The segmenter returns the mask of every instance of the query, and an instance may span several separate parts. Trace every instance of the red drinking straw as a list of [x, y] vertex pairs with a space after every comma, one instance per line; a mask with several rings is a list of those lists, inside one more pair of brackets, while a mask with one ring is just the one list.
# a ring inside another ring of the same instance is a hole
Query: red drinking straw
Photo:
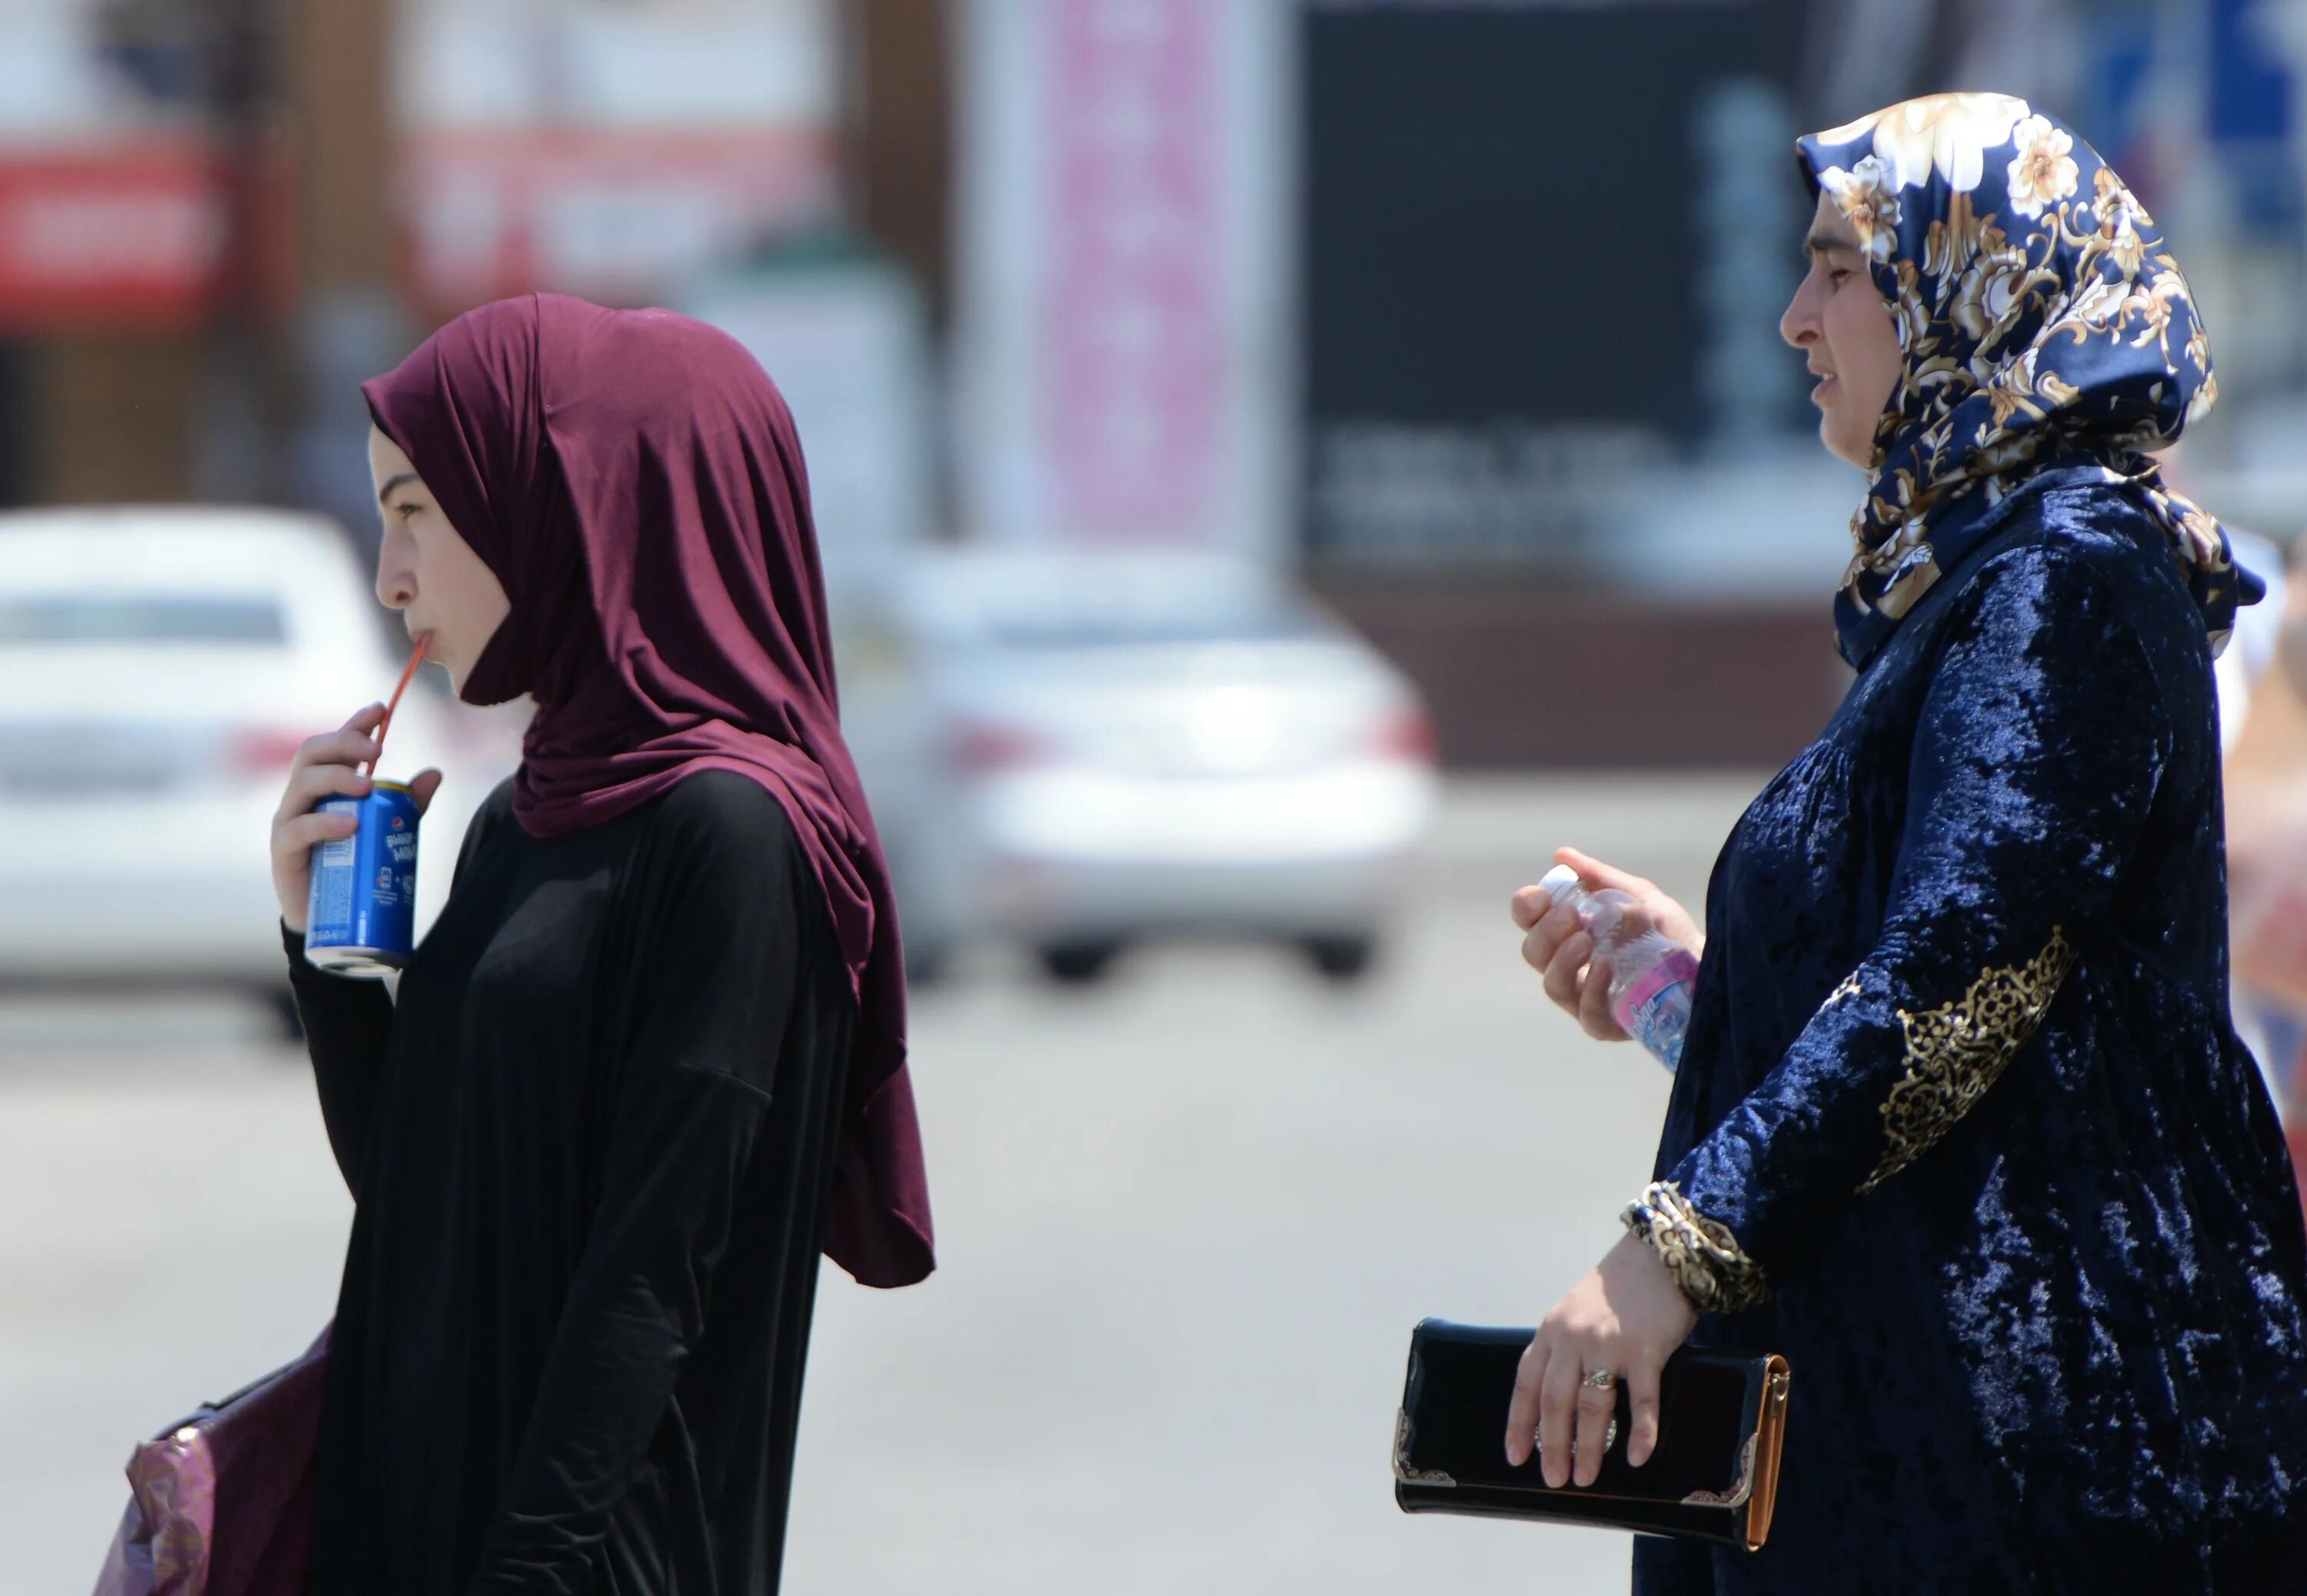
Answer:
[[417, 636], [411, 654], [387, 705], [375, 734], [378, 751], [376, 758], [367, 763], [369, 772], [380, 768], [384, 740], [399, 703], [428, 651], [432, 635], [427, 632]]

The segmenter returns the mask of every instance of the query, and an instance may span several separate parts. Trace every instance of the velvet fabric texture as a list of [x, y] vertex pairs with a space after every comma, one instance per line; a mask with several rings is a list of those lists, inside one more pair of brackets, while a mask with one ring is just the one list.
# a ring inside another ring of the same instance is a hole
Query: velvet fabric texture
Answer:
[[841, 732], [825, 599], [800, 442], [783, 397], [750, 353], [717, 329], [665, 311], [613, 311], [567, 296], [531, 294], [471, 311], [433, 335], [396, 370], [363, 386], [374, 423], [407, 454], [453, 526], [503, 585], [512, 606], [462, 687], [479, 704], [535, 695], [512, 808], [524, 831], [545, 839], [614, 818], [703, 770], [724, 769], [759, 781], [784, 807], [813, 861], [861, 1007], [827, 1253], [865, 1284], [893, 1287], [922, 1279], [933, 1267], [930, 1204], [905, 1055], [904, 981], [896, 904], [869, 806]]
[[2206, 621], [2163, 522], [2139, 489], [2082, 463], [2037, 473], [1991, 507], [1969, 543], [1874, 652], [1822, 736], [1770, 783], [1735, 827], [1712, 872], [1693, 1018], [1654, 1171], [1677, 1214], [1754, 1271], [1747, 1308], [1701, 1317], [1694, 1344], [1784, 1353], [1794, 1373], [1780, 1493], [1771, 1542], [1755, 1555], [1640, 1540], [1634, 1587], [1642, 1596], [1763, 1592], [2268, 1592], [2307, 1583], [2307, 1242], [2282, 1131], [2257, 1068], [2231, 1027], [2219, 746]]

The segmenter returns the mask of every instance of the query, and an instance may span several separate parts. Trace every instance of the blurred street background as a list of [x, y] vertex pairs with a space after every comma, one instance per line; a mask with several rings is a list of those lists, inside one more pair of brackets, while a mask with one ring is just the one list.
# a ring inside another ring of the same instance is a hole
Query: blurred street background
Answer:
[[[915, 1592], [987, 1596], [1224, 1592], [1623, 1592], [1629, 1546], [1617, 1534], [1400, 1515], [1388, 1460], [1410, 1327], [1424, 1314], [1526, 1323], [1616, 1239], [1616, 1210], [1646, 1174], [1669, 1077], [1632, 1046], [1593, 1043], [1547, 1005], [1520, 966], [1505, 898], [1536, 872], [1533, 836], [1647, 858], [1668, 889], [1697, 901], [1714, 849], [1762, 778], [1755, 773], [1654, 778], [1635, 790], [1586, 778], [1478, 778], [1456, 787], [1437, 825], [1426, 891], [1384, 972], [1342, 991], [1277, 952], [1165, 947], [1123, 964], [1094, 994], [1053, 986], [1023, 960], [988, 952], [915, 1002], [914, 1056], [938, 1203], [941, 1268], [921, 1288], [883, 1294], [825, 1269], [810, 1356], [785, 1588], [800, 1596]], [[0, 1010], [0, 1593], [39, 1596], [84, 1589], [125, 1498], [119, 1472], [131, 1440], [301, 1351], [330, 1313], [350, 1204], [327, 1149], [302, 1054], [231, 1003], [157, 997], [97, 1007], [56, 998]]]
[[[388, 690], [407, 644], [367, 589], [378, 533], [357, 387], [464, 308], [540, 288], [704, 316], [750, 347], [789, 397], [807, 453], [849, 731], [893, 861], [916, 990], [915, 1054], [944, 1266], [922, 1290], [878, 1297], [828, 1269], [813, 1353], [788, 1575], [795, 1592], [1623, 1590], [1623, 1539], [1395, 1514], [1385, 1456], [1409, 1327], [1422, 1314], [1527, 1322], [1612, 1241], [1616, 1209], [1646, 1175], [1667, 1077], [1640, 1054], [1585, 1041], [1519, 962], [1505, 904], [1567, 842], [1652, 877], [1699, 911], [1713, 853], [1746, 800], [1821, 728], [1847, 684], [1829, 619], [1861, 480], [1819, 448], [1799, 360], [1777, 337], [1808, 212], [1791, 141], [1908, 95], [1953, 87], [2022, 94], [2071, 121], [2134, 186], [2184, 264], [2212, 333], [2221, 399], [2170, 469], [2277, 575], [2307, 518], [2307, 0], [0, 0], [0, 1596], [84, 1589], [120, 1509], [130, 1444], [302, 1350], [330, 1312], [348, 1216], [295, 1038], [265, 862], [265, 826], [295, 744]], [[419, 919], [437, 912], [465, 817], [518, 759], [523, 706], [468, 710], [428, 671], [396, 724], [386, 775], [448, 771], [425, 832]], [[2274, 669], [2286, 604], [2307, 661], [2307, 582], [2222, 661], [2232, 792], [2307, 792], [2307, 665]], [[2280, 1092], [2306, 1037], [2307, 988], [2240, 1015]], [[2307, 829], [2265, 802], [2268, 837], [2307, 906]]]

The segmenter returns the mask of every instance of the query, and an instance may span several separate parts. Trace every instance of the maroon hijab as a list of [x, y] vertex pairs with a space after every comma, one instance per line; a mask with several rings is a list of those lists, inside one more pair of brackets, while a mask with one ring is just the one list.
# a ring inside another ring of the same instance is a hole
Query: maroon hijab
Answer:
[[860, 1006], [826, 1252], [863, 1284], [911, 1284], [932, 1268], [931, 1224], [905, 1044], [905, 999], [897, 920], [873, 820], [841, 733], [821, 576], [800, 444], [785, 401], [752, 356], [723, 332], [664, 310], [614, 312], [570, 297], [538, 294], [485, 305], [440, 329], [392, 372], [363, 385], [375, 424], [407, 455], [448, 518], [506, 588], [512, 607], [461, 688], [467, 702], [493, 704], [529, 692], [540, 707], [527, 733], [512, 806], [524, 829], [544, 838], [608, 821], [703, 769], [731, 770], [759, 782], [788, 813], [821, 884]]

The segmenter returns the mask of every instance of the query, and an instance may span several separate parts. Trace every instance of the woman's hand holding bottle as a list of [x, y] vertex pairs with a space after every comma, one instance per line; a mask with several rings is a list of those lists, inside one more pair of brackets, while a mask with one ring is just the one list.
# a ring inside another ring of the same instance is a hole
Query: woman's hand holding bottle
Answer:
[[[1596, 938], [1573, 901], [1556, 901], [1546, 886], [1534, 884], [1517, 891], [1511, 904], [1514, 921], [1523, 931], [1522, 957], [1541, 974], [1547, 996], [1578, 1020], [1590, 1036], [1607, 1041], [1629, 1040], [1629, 1035], [1611, 1011], [1610, 969], [1608, 959], [1595, 959]], [[1703, 951], [1704, 935], [1689, 911], [1656, 885], [1569, 847], [1557, 849], [1556, 861], [1577, 872], [1581, 883], [1588, 892], [1616, 891], [1634, 900], [1622, 907], [1621, 935], [1625, 941], [1651, 931], [1687, 949], [1694, 960]]]

